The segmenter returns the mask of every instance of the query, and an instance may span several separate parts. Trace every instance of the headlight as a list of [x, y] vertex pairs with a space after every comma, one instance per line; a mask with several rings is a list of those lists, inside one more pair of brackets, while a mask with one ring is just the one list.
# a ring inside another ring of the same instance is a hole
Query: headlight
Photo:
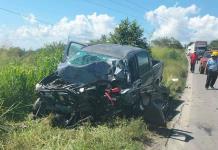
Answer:
[[81, 93], [82, 93], [86, 90], [84, 88], [80, 88], [79, 91]]
[[41, 88], [42, 90], [42, 85], [37, 83], [35, 87], [35, 91], [40, 91]]

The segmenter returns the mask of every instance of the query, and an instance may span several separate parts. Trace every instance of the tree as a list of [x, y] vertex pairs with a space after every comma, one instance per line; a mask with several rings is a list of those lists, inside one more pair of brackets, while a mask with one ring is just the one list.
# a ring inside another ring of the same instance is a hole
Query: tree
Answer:
[[109, 42], [107, 36], [106, 35], [102, 35], [100, 39], [95, 40], [91, 40], [90, 43], [91, 44], [97, 44], [108, 43]]
[[136, 21], [134, 21], [130, 22], [128, 18], [126, 19], [121, 21], [121, 23], [115, 28], [114, 33], [111, 33], [109, 39], [110, 43], [112, 43], [124, 45], [128, 45], [137, 46], [143, 48], [148, 49], [148, 46], [147, 41], [145, 37], [143, 37], [143, 34], [144, 30], [138, 25]]
[[167, 47], [181, 49], [183, 48], [182, 44], [177, 40], [175, 38], [171, 37], [172, 38], [165, 37], [164, 38], [160, 38], [153, 40], [152, 39], [152, 43], [151, 41], [152, 45], [163, 47]]
[[210, 42], [209, 47], [210, 48], [218, 48], [218, 39], [216, 40], [214, 40]]

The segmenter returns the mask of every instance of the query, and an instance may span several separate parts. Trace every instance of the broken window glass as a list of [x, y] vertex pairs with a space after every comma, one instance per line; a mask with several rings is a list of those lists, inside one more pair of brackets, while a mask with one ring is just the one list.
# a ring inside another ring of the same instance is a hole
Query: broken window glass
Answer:
[[76, 66], [81, 66], [91, 64], [95, 62], [99, 62], [102, 61], [106, 62], [110, 64], [112, 64], [112, 61], [117, 60], [117, 59], [110, 56], [108, 56], [104, 55], [91, 52], [84, 51], [81, 47], [76, 46], [72, 45], [69, 49], [68, 56], [68, 62], [73, 65]]

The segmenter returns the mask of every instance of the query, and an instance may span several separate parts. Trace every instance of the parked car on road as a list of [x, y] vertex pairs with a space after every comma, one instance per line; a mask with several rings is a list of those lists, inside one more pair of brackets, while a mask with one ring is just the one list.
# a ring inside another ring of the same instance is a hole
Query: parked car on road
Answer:
[[65, 126], [73, 125], [87, 118], [92, 118], [92, 120], [101, 120], [116, 115], [128, 116], [137, 115], [143, 116], [146, 120], [159, 125], [166, 125], [166, 111], [168, 107], [168, 97], [169, 91], [164, 87], [160, 85], [162, 79], [163, 67], [163, 63], [152, 59], [147, 50], [140, 48], [131, 46], [114, 44], [105, 44], [87, 45], [74, 42], [70, 42], [65, 51], [63, 61], [59, 65], [57, 71], [45, 78], [36, 85], [36, 91], [38, 98], [33, 107], [33, 113], [36, 117], [46, 115], [50, 113], [54, 114], [54, 121], [52, 121], [58, 125]]

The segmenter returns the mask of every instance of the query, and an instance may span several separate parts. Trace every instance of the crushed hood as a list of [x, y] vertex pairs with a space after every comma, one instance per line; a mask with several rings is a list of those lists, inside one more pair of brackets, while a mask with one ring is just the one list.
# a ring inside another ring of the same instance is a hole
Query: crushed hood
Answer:
[[108, 80], [108, 75], [110, 71], [111, 66], [107, 63], [102, 61], [100, 62], [96, 62], [91, 64], [78, 67], [79, 66], [74, 66], [68, 63], [60, 64], [57, 71], [59, 77], [63, 79], [65, 81], [69, 83], [82, 83], [84, 84], [97, 81], [100, 80]]

